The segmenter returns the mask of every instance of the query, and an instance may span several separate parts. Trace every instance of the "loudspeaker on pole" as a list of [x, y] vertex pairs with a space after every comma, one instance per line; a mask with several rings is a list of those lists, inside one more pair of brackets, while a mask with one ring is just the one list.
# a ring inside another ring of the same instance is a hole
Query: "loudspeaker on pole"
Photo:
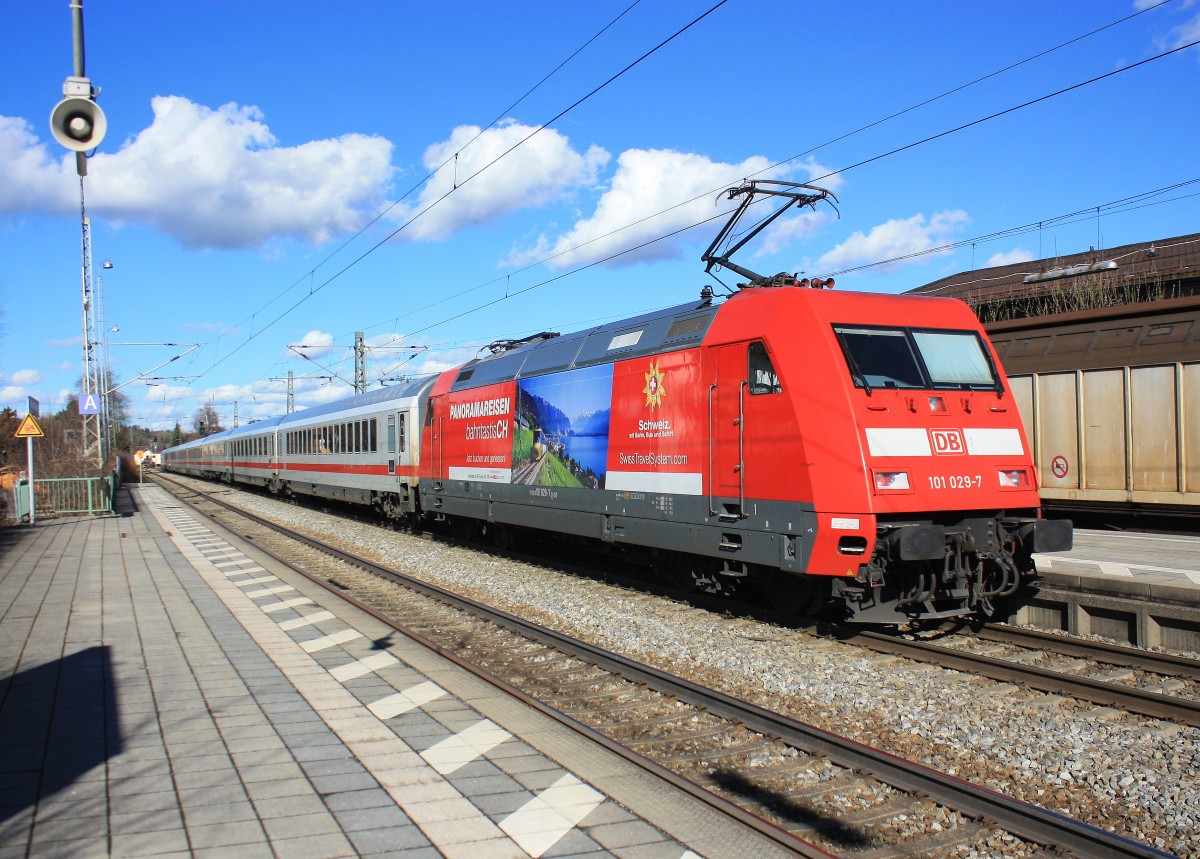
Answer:
[[94, 149], [99, 145], [106, 133], [107, 123], [104, 113], [96, 102], [88, 98], [80, 97], [67, 97], [58, 103], [52, 111], [50, 123], [52, 133], [56, 141], [69, 150], [77, 152], [84, 152]]

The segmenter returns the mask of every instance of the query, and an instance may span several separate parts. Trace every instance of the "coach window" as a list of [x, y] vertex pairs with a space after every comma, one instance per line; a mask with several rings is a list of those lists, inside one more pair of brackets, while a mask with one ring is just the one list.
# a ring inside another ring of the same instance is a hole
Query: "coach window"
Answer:
[[387, 453], [394, 453], [396, 449], [396, 420], [394, 415], [389, 415], [387, 423]]
[[749, 343], [748, 353], [749, 392], [754, 395], [782, 393], [782, 387], [765, 346], [762, 342]]
[[377, 421], [374, 417], [369, 420], [369, 450], [372, 452], [376, 452], [377, 448]]
[[356, 421], [354, 424], [354, 448], [356, 453], [360, 453], [363, 449], [362, 440], [362, 421]]

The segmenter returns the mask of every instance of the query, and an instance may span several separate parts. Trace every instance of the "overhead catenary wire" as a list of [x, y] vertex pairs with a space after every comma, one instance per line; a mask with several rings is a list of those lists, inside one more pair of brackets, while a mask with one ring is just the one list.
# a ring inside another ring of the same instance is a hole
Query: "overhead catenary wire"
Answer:
[[[1200, 44], [1200, 38], [1191, 42], [1113, 71], [1089, 79], [929, 136], [811, 179], [814, 184], [830, 177], [835, 176], [956, 133], [1087, 86], [1185, 50]], [[648, 245], [682, 233], [722, 216], [718, 215], [692, 224], [584, 265], [558, 276], [551, 278], [413, 331], [409, 335], [424, 332], [543, 286], [638, 250]], [[1094, 211], [1094, 206], [1086, 211]]]
[[[487, 130], [493, 127], [512, 110], [548, 81], [583, 51], [614, 26], [642, 1], [635, 0], [508, 106], [501, 111], [486, 125], [480, 128], [473, 137], [436, 167], [429, 171], [406, 191], [345, 240], [322, 260], [259, 308], [247, 320], [251, 320], [304, 282], [309, 281], [308, 296], [314, 293], [313, 285], [317, 270], [328, 263], [349, 245], [400, 203], [425, 184], [452, 160], [456, 161], [459, 154], [473, 143]], [[304, 301], [299, 301], [282, 314], [287, 315]], [[247, 342], [254, 337], [253, 333]]]
[[1198, 177], [1153, 190], [1056, 216], [974, 237], [944, 244], [848, 268], [823, 272], [822, 276], [837, 276], [861, 271], [880, 266], [889, 265], [923, 256], [941, 253], [975, 244], [1023, 235], [1050, 226], [1057, 226], [1074, 223], [1094, 217], [1097, 212], [1118, 213], [1188, 198], [1197, 195], [1192, 194], [1161, 201], [1132, 205], [1162, 194], [1195, 184], [1200, 182]]
[[[999, 75], [1063, 49], [1168, 4], [1174, 0], [1159, 0], [1159, 2], [1060, 43], [924, 100], [774, 163], [745, 177], [760, 176], [834, 144], [986, 81]], [[550, 262], [562, 256], [574, 253], [590, 244], [610, 238], [624, 231], [721, 192], [739, 177], [731, 177], [728, 182], [654, 213], [647, 215], [621, 227], [549, 255], [506, 274], [465, 289], [391, 318], [396, 320], [408, 317], [456, 299]], [[827, 178], [841, 171], [835, 171], [820, 178]], [[367, 330], [384, 323], [365, 326]]]
[[591, 98], [712, 14], [730, 0], [719, 0], [714, 5], [634, 60], [583, 96], [537, 127], [530, 133], [479, 169], [465, 178], [453, 188], [434, 200], [409, 218], [399, 227], [339, 270], [262, 328], [225, 356], [214, 362], [204, 374], [210, 372], [237, 352], [253, 339], [268, 329], [293, 310], [340, 277], [465, 185], [485, 172], [550, 125]]
[[[841, 169], [826, 174], [812, 181], [817, 181], [864, 165], [915, 147], [979, 124], [1054, 97], [1129, 70], [1193, 46], [1197, 43], [1192, 42], [1142, 61], [1096, 77], [1021, 104], [956, 127], [897, 148]], [[445, 199], [447, 194], [434, 201], [424, 209], [417, 213], [404, 224], [382, 241], [375, 245], [342, 269], [318, 285], [311, 286], [307, 294], [291, 305], [278, 316], [262, 326], [247, 339], [232, 351], [211, 365], [205, 373], [206, 374], [229, 358], [249, 342], [269, 329], [282, 318], [293, 311], [314, 294], [330, 284], [360, 261], [408, 226], [415, 220], [425, 214], [438, 203]], [[844, 139], [852, 134], [874, 127], [880, 123], [915, 109], [952, 93], [960, 91], [966, 87], [973, 85], [1029, 61], [1058, 49], [1074, 43], [1086, 37], [1102, 31], [1153, 9], [1171, 0], [1163, 0], [1160, 3], [1097, 29], [1068, 41], [1054, 48], [1043, 51], [1038, 54], [966, 84], [961, 85], [934, 98], [925, 101], [885, 118], [861, 127], [855, 131], [841, 136], [821, 145], [824, 146]], [[485, 166], [459, 184], [459, 187], [496, 163], [539, 131], [558, 119], [606, 86], [622, 74], [626, 72], [651, 53], [658, 49], [712, 12], [722, 4], [718, 4], [691, 23], [679, 31], [675, 35], [661, 43], [652, 50], [621, 71], [561, 112], [538, 129]], [[592, 266], [601, 264], [624, 254], [633, 252], [655, 241], [660, 241], [683, 232], [711, 219], [705, 220], [647, 242], [640, 243], [636, 246], [615, 254], [610, 255], [601, 260], [597, 260], [587, 265], [579, 267], [570, 271], [520, 290], [512, 291], [508, 297], [514, 297], [528, 291], [562, 279]], [[549, 256], [543, 260], [529, 265], [515, 272], [520, 273], [567, 253], [577, 252], [579, 248], [599, 239], [610, 236], [621, 231], [617, 230], [578, 246], [557, 253]], [[476, 308], [466, 311], [462, 314], [458, 314], [419, 330], [424, 331], [458, 318], [475, 310], [494, 305], [497, 301], [490, 301]], [[495, 282], [502, 278], [497, 278], [479, 286], [468, 289], [440, 301], [427, 305], [423, 309], [427, 309], [438, 304], [451, 300]], [[640, 219], [632, 225], [627, 225], [624, 229], [670, 211], [681, 206], [688, 204], [705, 195], [700, 195], [670, 208], [666, 209], [659, 213]], [[784, 165], [814, 151], [822, 147], [818, 146], [779, 162], [771, 166], [776, 167]], [[306, 278], [314, 282], [311, 271], [297, 282], [301, 282]], [[511, 273], [504, 277], [512, 277]]]

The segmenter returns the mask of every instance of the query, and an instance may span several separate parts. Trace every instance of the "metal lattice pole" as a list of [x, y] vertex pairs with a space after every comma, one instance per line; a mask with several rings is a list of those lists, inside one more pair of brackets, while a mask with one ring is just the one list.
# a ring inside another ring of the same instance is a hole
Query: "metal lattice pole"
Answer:
[[[95, 354], [96, 300], [93, 289], [90, 220], [86, 215], [83, 176], [80, 180], [82, 234], [82, 302], [83, 368], [81, 410], [83, 441], [83, 459], [88, 460], [94, 456], [98, 468], [102, 469], [104, 464], [104, 417], [101, 403], [104, 386], [99, 376], [101, 371], [100, 362]], [[85, 409], [92, 413], [84, 414]]]
[[366, 392], [366, 368], [365, 363], [366, 355], [364, 337], [363, 332], [355, 332], [354, 358], [355, 364], [355, 381], [354, 388], [356, 394], [362, 394]]

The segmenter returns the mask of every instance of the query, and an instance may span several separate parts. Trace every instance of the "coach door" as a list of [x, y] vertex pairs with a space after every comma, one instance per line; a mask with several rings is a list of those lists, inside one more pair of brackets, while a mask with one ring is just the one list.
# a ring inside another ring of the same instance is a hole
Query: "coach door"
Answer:
[[734, 344], [715, 348], [715, 377], [709, 389], [709, 436], [710, 512], [723, 519], [734, 520], [744, 518], [745, 488], [744, 448], [745, 444], [744, 409], [748, 384], [747, 375], [746, 344]]
[[397, 474], [398, 470], [397, 466], [410, 466], [412, 462], [412, 422], [408, 413], [404, 411], [398, 411], [387, 415], [386, 439], [388, 458], [388, 474]]

